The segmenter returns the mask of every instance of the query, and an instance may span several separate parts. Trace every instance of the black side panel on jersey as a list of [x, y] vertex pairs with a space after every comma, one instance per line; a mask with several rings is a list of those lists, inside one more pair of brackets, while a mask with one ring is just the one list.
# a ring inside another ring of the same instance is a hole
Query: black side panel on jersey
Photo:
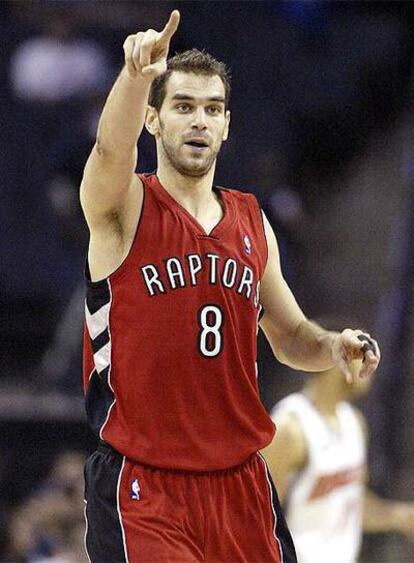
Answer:
[[[92, 282], [88, 281], [87, 286], [87, 290], [86, 301], [87, 307], [91, 315], [95, 314], [95, 313], [105, 305], [110, 302], [110, 293], [109, 286], [106, 280], [103, 280], [99, 282]], [[88, 271], [88, 265], [87, 267], [87, 273]]]
[[98, 435], [107, 419], [110, 408], [115, 399], [110, 383], [111, 357], [110, 311], [112, 302], [111, 295], [111, 286], [109, 280], [104, 280], [100, 282], [88, 284], [85, 310], [87, 327], [93, 356], [94, 369], [90, 376], [85, 399], [88, 421], [93, 432]]
[[86, 530], [85, 543], [88, 555], [91, 563], [127, 563], [122, 525], [118, 508], [118, 483], [123, 465], [123, 457], [105, 446], [100, 446], [97, 451], [93, 453], [87, 461], [85, 467], [85, 496], [86, 506], [85, 510], [86, 524]]
[[102, 348], [108, 344], [110, 340], [109, 327], [103, 330], [96, 338], [91, 341], [92, 349], [94, 354], [98, 353]]
[[88, 422], [93, 432], [98, 436], [103, 425], [107, 417], [110, 407], [114, 400], [114, 396], [108, 382], [109, 367], [99, 374], [95, 369], [90, 378], [89, 384], [85, 399], [85, 405]]

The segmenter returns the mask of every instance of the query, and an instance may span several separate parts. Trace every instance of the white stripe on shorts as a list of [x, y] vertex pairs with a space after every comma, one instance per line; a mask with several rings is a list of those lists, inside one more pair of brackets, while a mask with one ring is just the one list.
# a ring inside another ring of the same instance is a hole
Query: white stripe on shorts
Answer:
[[125, 532], [122, 520], [122, 517], [120, 505], [120, 487], [122, 476], [123, 471], [125, 464], [126, 459], [124, 455], [121, 468], [118, 479], [117, 488], [117, 509], [119, 517], [119, 520], [121, 528], [123, 541], [123, 545], [126, 563], [129, 563], [129, 560], [127, 550], [126, 539]]
[[269, 471], [266, 462], [264, 458], [259, 451], [258, 454], [262, 461], [265, 469], [266, 478], [268, 485], [270, 494], [271, 506], [274, 518], [273, 534], [278, 544], [281, 561], [281, 563], [284, 562], [282, 546], [277, 536], [276, 532], [277, 520], [277, 516], [274, 507], [273, 493], [272, 488], [271, 481], [269, 477]]

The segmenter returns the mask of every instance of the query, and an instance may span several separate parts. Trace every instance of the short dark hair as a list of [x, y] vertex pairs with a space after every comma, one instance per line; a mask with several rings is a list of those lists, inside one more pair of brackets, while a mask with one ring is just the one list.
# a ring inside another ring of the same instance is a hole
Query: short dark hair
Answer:
[[173, 71], [178, 71], [188, 73], [193, 73], [198, 75], [213, 76], [218, 75], [221, 79], [225, 89], [225, 106], [227, 109], [229, 102], [231, 85], [230, 84], [231, 79], [229, 71], [224, 63], [216, 59], [210, 54], [194, 48], [177, 54], [168, 59], [166, 72], [155, 78], [151, 86], [148, 103], [159, 112], [165, 97], [167, 82]]

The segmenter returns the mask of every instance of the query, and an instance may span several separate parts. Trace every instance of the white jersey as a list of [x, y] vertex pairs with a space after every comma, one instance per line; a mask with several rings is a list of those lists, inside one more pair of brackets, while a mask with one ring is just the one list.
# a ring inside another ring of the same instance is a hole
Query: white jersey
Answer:
[[308, 454], [308, 464], [304, 470], [297, 473], [290, 484], [285, 503], [285, 513], [296, 549], [299, 563], [354, 563], [357, 559], [361, 541], [362, 529], [363, 480], [366, 457], [365, 440], [361, 424], [352, 407], [347, 402], [340, 403], [337, 407], [338, 431], [334, 430], [305, 396], [299, 393], [290, 395], [281, 401], [272, 412], [272, 417], [276, 422], [283, 414], [292, 413], [300, 423], [307, 444]]

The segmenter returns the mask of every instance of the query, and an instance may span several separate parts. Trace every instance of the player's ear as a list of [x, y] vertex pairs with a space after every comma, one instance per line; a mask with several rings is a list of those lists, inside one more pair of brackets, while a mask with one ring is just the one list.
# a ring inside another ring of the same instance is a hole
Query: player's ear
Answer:
[[148, 105], [146, 115], [145, 122], [145, 126], [147, 130], [151, 135], [156, 136], [159, 134], [159, 118], [157, 110], [152, 106]]
[[231, 115], [229, 110], [226, 111], [225, 119], [226, 121], [222, 140], [225, 141], [227, 140], [229, 134], [230, 118]]

